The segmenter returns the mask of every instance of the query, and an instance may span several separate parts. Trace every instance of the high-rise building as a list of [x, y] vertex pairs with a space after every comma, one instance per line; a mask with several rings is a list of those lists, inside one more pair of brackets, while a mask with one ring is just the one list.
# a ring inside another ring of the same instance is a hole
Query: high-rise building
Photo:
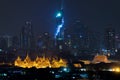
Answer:
[[6, 49], [12, 46], [12, 37], [7, 35], [3, 35], [5, 36], [0, 36], [0, 48], [5, 49]]
[[16, 49], [20, 48], [20, 45], [18, 36], [13, 36], [12, 39], [12, 47]]
[[89, 41], [91, 41], [90, 38], [91, 40], [90, 36], [91, 38], [90, 32], [87, 26], [86, 26], [82, 24], [81, 23], [78, 19], [75, 23], [70, 26], [68, 26], [65, 30], [65, 44], [67, 49], [71, 50], [71, 53], [72, 51], [74, 55], [77, 56], [81, 53], [83, 53], [83, 51], [88, 51], [86, 50], [90, 49], [91, 42]]
[[95, 54], [99, 52], [100, 44], [99, 39], [96, 33], [89, 28], [89, 26], [87, 26], [81, 23], [80, 20], [76, 20], [74, 23], [66, 27], [65, 31], [64, 31], [65, 33], [64, 38], [65, 42], [65, 46], [67, 47], [64, 47], [72, 53], [72, 55], [76, 56], [83, 55], [85, 53], [89, 55]]
[[54, 45], [53, 40], [48, 32], [45, 32], [45, 33], [39, 36], [38, 35], [37, 42], [37, 48], [42, 49], [43, 50], [44, 48], [47, 52], [47, 50], [51, 50], [53, 47], [53, 43]]
[[47, 32], [46, 31], [43, 35], [43, 45], [46, 50], [49, 50], [50, 48], [50, 44], [51, 46], [50, 41], [50, 34]]
[[32, 49], [36, 46], [33, 45], [35, 45], [33, 32], [32, 25], [30, 21], [26, 21], [25, 25], [22, 27], [20, 38], [20, 47], [23, 49], [29, 49], [27, 50]]
[[63, 0], [61, 0], [61, 4], [59, 9], [56, 15], [56, 25], [57, 29], [55, 35], [55, 43], [57, 50], [62, 51], [64, 48], [64, 15], [63, 11], [64, 13], [63, 8]]
[[0, 37], [0, 49], [3, 50], [1, 49], [6, 50], [8, 48], [7, 45], [7, 41], [2, 37]]
[[37, 36], [36, 41], [36, 46], [37, 50], [41, 51], [43, 44], [42, 35], [38, 35], [40, 36]]
[[109, 27], [105, 29], [105, 35], [104, 33], [105, 37], [104, 35], [105, 40], [104, 38], [105, 42], [105, 44], [104, 42], [106, 50], [110, 52], [112, 53], [110, 54], [114, 54], [115, 50], [115, 29], [113, 27]]
[[116, 34], [115, 36], [115, 40], [116, 46], [115, 44], [116, 48], [116, 49], [120, 49], [120, 34]]

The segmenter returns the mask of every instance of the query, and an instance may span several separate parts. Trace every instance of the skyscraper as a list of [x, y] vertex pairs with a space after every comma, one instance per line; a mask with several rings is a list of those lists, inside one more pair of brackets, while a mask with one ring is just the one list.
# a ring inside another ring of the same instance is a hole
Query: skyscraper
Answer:
[[44, 53], [48, 51], [52, 51], [54, 45], [52, 44], [54, 44], [53, 41], [53, 40], [48, 32], [47, 32], [43, 33], [43, 34], [38, 36], [37, 39], [37, 45], [36, 43], [37, 47], [37, 50], [42, 51]]
[[20, 46], [19, 41], [20, 43], [18, 36], [13, 36], [12, 39], [12, 47], [16, 49], [20, 48]]
[[24, 26], [22, 27], [20, 39], [20, 47], [23, 49], [27, 49], [28, 50], [34, 48], [35, 42], [34, 44], [34, 39], [33, 32], [32, 25], [30, 21], [26, 21]]
[[8, 35], [3, 35], [5, 36], [0, 36], [0, 48], [5, 49], [6, 49], [12, 46], [12, 37]]
[[115, 39], [116, 45], [116, 49], [120, 49], [120, 34], [118, 34], [120, 33], [116, 34]]
[[90, 39], [90, 35], [88, 27], [83, 24], [80, 24], [82, 23], [78, 20], [76, 21], [70, 26], [68, 26], [65, 30], [65, 44], [68, 50], [69, 49], [75, 57], [76, 55], [77, 57], [80, 53], [84, 53], [81, 51], [87, 51], [90, 47], [90, 42], [91, 44]]
[[114, 55], [115, 47], [115, 29], [113, 27], [109, 27], [105, 29], [105, 49], [106, 47], [107, 51], [110, 51], [112, 55], [113, 53]]
[[61, 4], [59, 9], [56, 15], [56, 25], [57, 29], [55, 35], [55, 44], [58, 50], [62, 51], [64, 46], [64, 20], [63, 7], [63, 0], [61, 0]]

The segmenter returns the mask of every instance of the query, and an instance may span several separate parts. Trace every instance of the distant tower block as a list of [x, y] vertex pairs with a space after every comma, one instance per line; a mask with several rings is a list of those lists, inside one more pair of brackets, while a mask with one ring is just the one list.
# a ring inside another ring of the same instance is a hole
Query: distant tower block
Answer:
[[22, 27], [20, 39], [21, 48], [28, 50], [28, 49], [32, 49], [34, 46], [34, 39], [32, 26], [31, 21], [26, 21], [24, 26]]

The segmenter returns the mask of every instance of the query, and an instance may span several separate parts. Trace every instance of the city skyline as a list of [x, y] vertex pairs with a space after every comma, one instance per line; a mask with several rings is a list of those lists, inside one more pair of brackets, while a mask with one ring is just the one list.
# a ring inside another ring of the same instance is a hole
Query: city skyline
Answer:
[[35, 80], [84, 80], [120, 80], [120, 10], [119, 12], [120, 4], [119, 6], [120, 0], [110, 0], [0, 0], [0, 11], [1, 9], [0, 16], [0, 80], [30, 80], [28, 79]]
[[[22, 27], [23, 25], [24, 27], [25, 21], [27, 21], [28, 20], [32, 22], [32, 24], [35, 34], [43, 33], [44, 32], [48, 32], [53, 35], [56, 31], [56, 21], [55, 17], [56, 13], [59, 8], [59, 5], [60, 1], [53, 0], [51, 1], [46, 0], [38, 1], [29, 0], [23, 1], [25, 0], [19, 1], [12, 0], [12, 1], [7, 0], [3, 0], [5, 1], [0, 1], [1, 12], [0, 15], [1, 19], [0, 26], [0, 35], [6, 35], [4, 34], [14, 35], [19, 34], [17, 35], [21, 34], [19, 33]], [[77, 20], [79, 19], [81, 22], [94, 30], [98, 31], [99, 32], [103, 31], [104, 27], [110, 24], [115, 28], [118, 30], [120, 25], [119, 22], [120, 15], [118, 10], [120, 6], [118, 3], [120, 2], [118, 1], [106, 0], [105, 2], [104, 0], [98, 1], [91, 1], [87, 0], [83, 1], [77, 0], [76, 1], [70, 0], [65, 0], [64, 3], [64, 8], [65, 22], [65, 26], [68, 26], [72, 24]], [[49, 4], [49, 8], [48, 6]]]

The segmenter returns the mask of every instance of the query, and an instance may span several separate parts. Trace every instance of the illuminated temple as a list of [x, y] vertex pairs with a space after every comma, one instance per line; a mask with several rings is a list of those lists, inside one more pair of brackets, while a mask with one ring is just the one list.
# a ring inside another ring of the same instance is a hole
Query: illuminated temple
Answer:
[[62, 59], [49, 58], [41, 57], [36, 57], [36, 58], [33, 62], [28, 55], [27, 55], [25, 59], [23, 60], [18, 56], [19, 57], [15, 60], [14, 65], [19, 67], [26, 68], [33, 68], [31, 67], [40, 68], [45, 68], [50, 67], [48, 68], [53, 68], [66, 67], [67, 65], [67, 61]]
[[99, 62], [109, 63], [110, 62], [107, 57], [108, 56], [102, 55], [96, 55], [93, 60], [92, 63], [101, 63]]

